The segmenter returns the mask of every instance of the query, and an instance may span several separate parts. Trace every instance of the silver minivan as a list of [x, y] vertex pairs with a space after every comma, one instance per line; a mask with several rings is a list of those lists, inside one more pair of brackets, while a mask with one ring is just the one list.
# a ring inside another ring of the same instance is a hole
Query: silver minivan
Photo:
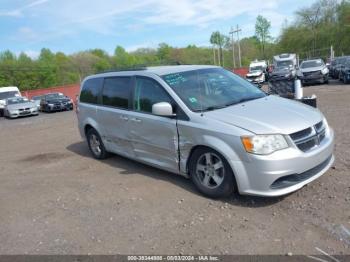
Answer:
[[226, 196], [236, 191], [242, 194], [266, 196], [279, 196], [295, 191], [324, 174], [330, 167], [334, 160], [333, 152], [334, 134], [327, 121], [320, 111], [302, 103], [267, 94], [240, 77], [222, 68], [214, 66], [183, 66], [172, 66], [150, 67], [138, 70], [113, 72], [89, 76], [82, 82], [77, 111], [80, 132], [82, 137], [86, 139], [92, 155], [97, 159], [104, 159], [112, 152], [191, 179], [200, 192], [212, 198]]

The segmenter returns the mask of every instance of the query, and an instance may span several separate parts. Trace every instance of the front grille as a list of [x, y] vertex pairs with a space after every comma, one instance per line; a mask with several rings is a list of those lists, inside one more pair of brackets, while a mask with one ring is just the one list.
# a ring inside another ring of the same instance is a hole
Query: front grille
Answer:
[[296, 145], [301, 151], [306, 152], [317, 146], [324, 140], [326, 131], [325, 124], [321, 121], [312, 127], [290, 134], [290, 136], [293, 141]]
[[[281, 79], [273, 78], [275, 79], [270, 79], [268, 85], [268, 93], [271, 94], [275, 95], [279, 95], [283, 97], [287, 97], [290, 98], [294, 97], [295, 90], [294, 81], [295, 80], [286, 80], [286, 78], [282, 79]], [[279, 81], [279, 80], [283, 80], [284, 81]]]
[[330, 162], [333, 156], [329, 156], [325, 161], [315, 167], [304, 172], [299, 174], [294, 174], [285, 176], [278, 179], [271, 184], [270, 188], [273, 189], [280, 189], [288, 187], [304, 181], [316, 175], [324, 169]]
[[311, 127], [306, 129], [305, 129], [301, 131], [291, 134], [290, 137], [294, 140], [299, 140], [309, 136], [312, 134], [312, 129]]
[[322, 75], [321, 71], [313, 71], [311, 72], [304, 72], [303, 75], [306, 76], [317, 76]]

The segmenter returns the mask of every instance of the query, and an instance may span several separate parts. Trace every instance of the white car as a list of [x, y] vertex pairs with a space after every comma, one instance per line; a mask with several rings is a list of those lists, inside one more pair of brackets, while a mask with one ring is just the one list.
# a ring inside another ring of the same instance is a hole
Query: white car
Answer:
[[249, 67], [249, 71], [246, 76], [246, 79], [250, 82], [254, 83], [255, 84], [263, 84], [266, 80], [266, 75], [267, 65], [266, 61], [257, 61], [257, 60], [253, 62], [252, 61]]
[[4, 108], [6, 104], [6, 100], [7, 98], [16, 97], [20, 97], [21, 95], [19, 89], [16, 87], [0, 87], [0, 116], [3, 116], [4, 114]]
[[36, 104], [25, 97], [14, 97], [6, 99], [6, 104], [4, 110], [4, 116], [10, 118], [15, 118], [19, 117], [26, 116], [38, 115], [38, 110]]

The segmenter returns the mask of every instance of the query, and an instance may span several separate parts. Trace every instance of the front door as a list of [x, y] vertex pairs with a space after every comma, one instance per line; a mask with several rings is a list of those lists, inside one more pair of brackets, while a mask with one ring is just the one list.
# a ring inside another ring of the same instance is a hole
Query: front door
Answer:
[[150, 78], [142, 77], [136, 77], [133, 98], [133, 113], [129, 120], [129, 129], [131, 134], [132, 144], [136, 158], [151, 164], [155, 165], [173, 172], [178, 172], [178, 136], [176, 123], [176, 119], [154, 115], [152, 113], [152, 105], [159, 102], [167, 102], [172, 103], [172, 100], [168, 94], [158, 82]]

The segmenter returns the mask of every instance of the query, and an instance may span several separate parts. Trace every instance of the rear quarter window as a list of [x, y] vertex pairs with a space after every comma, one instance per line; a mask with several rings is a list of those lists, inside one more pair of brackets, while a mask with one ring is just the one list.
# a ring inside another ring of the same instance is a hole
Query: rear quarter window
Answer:
[[80, 102], [94, 104], [98, 104], [98, 100], [99, 95], [103, 82], [103, 78], [92, 78], [94, 79], [89, 79], [85, 81], [81, 91], [80, 98]]

